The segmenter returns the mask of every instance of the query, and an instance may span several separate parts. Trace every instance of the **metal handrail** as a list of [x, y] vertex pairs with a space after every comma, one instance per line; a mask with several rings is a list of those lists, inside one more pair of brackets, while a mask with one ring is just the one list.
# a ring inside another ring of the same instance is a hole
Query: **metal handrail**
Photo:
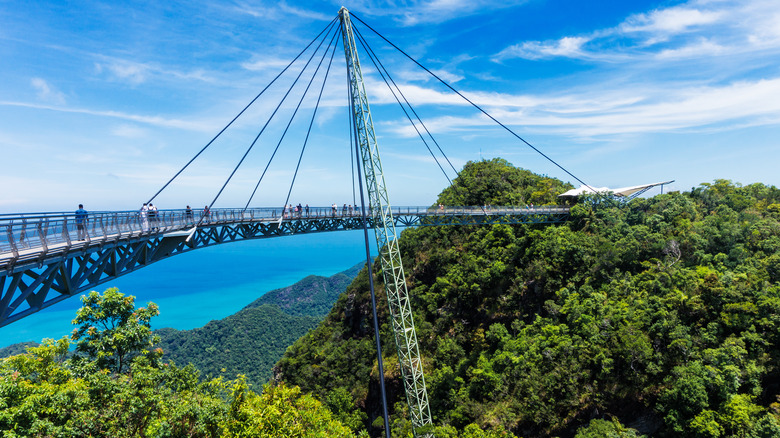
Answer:
[[[304, 207], [298, 211], [293, 207], [292, 211], [287, 208], [213, 209], [208, 212], [180, 209], [158, 210], [156, 215], [144, 214], [139, 211], [107, 211], [89, 212], [86, 218], [79, 218], [74, 212], [54, 212], [11, 214], [0, 214], [0, 259], [18, 259], [20, 254], [32, 252], [43, 255], [56, 245], [63, 245], [67, 248], [77, 245], [83, 246], [93, 242], [103, 243], [129, 237], [149, 236], [188, 229], [196, 225], [213, 226], [242, 222], [277, 222], [281, 220], [299, 220], [333, 218], [360, 217], [361, 210], [348, 206]], [[527, 207], [523, 206], [401, 206], [392, 208], [392, 215], [439, 216], [472, 215], [539, 215], [568, 213], [570, 207], [560, 206]]]

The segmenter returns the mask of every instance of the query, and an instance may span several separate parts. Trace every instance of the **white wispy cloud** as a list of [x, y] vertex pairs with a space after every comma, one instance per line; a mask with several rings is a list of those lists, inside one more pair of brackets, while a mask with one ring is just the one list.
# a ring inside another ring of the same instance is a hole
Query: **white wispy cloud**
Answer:
[[65, 95], [51, 86], [47, 81], [41, 78], [31, 78], [31, 84], [37, 92], [38, 99], [44, 102], [61, 105], [65, 103]]
[[96, 69], [99, 74], [106, 70], [111, 74], [118, 79], [129, 82], [132, 84], [139, 84], [144, 82], [147, 80], [150, 70], [149, 66], [141, 63], [120, 60], [103, 64], [96, 64]]
[[189, 71], [181, 71], [165, 66], [150, 63], [146, 63], [102, 56], [103, 60], [95, 63], [95, 72], [100, 75], [106, 73], [115, 80], [128, 83], [132, 85], [138, 85], [146, 82], [152, 79], [164, 78], [180, 80], [194, 80], [206, 82], [213, 82], [214, 80], [204, 69], [196, 69]]
[[234, 11], [254, 17], [258, 18], [276, 20], [282, 19], [287, 15], [291, 15], [308, 20], [321, 21], [331, 21], [336, 15], [336, 10], [334, 7], [334, 14], [330, 15], [307, 9], [291, 5], [283, 1], [272, 5], [252, 4], [248, 2], [240, 2], [234, 6]]
[[[540, 132], [561, 134], [581, 138], [632, 133], [650, 133], [705, 130], [727, 130], [739, 127], [780, 123], [780, 78], [766, 80], [742, 81], [720, 86], [697, 86], [679, 87], [672, 96], [663, 87], [650, 87], [634, 91], [634, 96], [626, 99], [624, 90], [615, 89], [581, 92], [577, 94], [568, 93], [567, 99], [521, 99], [527, 103], [521, 107], [493, 106], [489, 112], [499, 120], [506, 124]], [[424, 121], [432, 132], [463, 132], [495, 124], [482, 115], [456, 117], [446, 116]], [[416, 136], [414, 128], [394, 121], [392, 126], [399, 135]], [[502, 96], [502, 100], [511, 101], [512, 96]]]
[[612, 62], [633, 62], [660, 58], [671, 59], [703, 59], [715, 55], [731, 55], [770, 50], [780, 50], [780, 3], [771, 1], [755, 0], [740, 2], [728, 2], [701, 0], [692, 0], [684, 4], [629, 16], [614, 27], [593, 30], [587, 34], [563, 36], [557, 39], [545, 41], [525, 41], [514, 44], [502, 50], [493, 57], [496, 62], [514, 58], [532, 59], [567, 58]]
[[295, 7], [290, 5], [285, 2], [280, 2], [278, 5], [279, 9], [284, 12], [290, 14], [303, 18], [320, 21], [329, 21], [333, 19], [336, 14], [329, 15], [320, 13], [313, 11]]
[[[393, 78], [394, 80], [398, 80], [423, 82], [436, 81], [430, 74], [419, 69], [414, 70], [405, 70], [398, 73], [392, 72]], [[453, 71], [446, 69], [432, 69], [431, 71], [443, 80], [451, 84], [454, 84], [464, 79], [463, 75], [459, 73], [453, 73]]]
[[[572, 95], [561, 93], [554, 95], [511, 94], [495, 92], [473, 91], [460, 90], [464, 96], [476, 104], [488, 108], [514, 108], [555, 107], [557, 112], [581, 112], [584, 104], [576, 94]], [[418, 84], [397, 82], [401, 90], [413, 105], [435, 105], [472, 106], [466, 100], [449, 91], [443, 91]], [[377, 76], [364, 76], [367, 91], [373, 103], [384, 104], [396, 102], [389, 89]], [[610, 108], [617, 104], [631, 104], [642, 98], [625, 94], [621, 96], [597, 97], [588, 100], [585, 106], [592, 111]]]
[[706, 38], [701, 38], [701, 39], [686, 45], [675, 48], [662, 50], [656, 54], [656, 59], [687, 59], [696, 57], [711, 56], [715, 56], [720, 55], [729, 50], [729, 48], [723, 46]]
[[256, 18], [273, 19], [277, 18], [279, 10], [277, 8], [267, 7], [260, 5], [256, 5], [245, 2], [239, 2], [235, 5], [234, 10], [242, 14], [246, 14]]
[[494, 58], [500, 60], [510, 58], [538, 59], [552, 57], [558, 57], [581, 58], [586, 56], [581, 47], [592, 39], [589, 37], [567, 37], [569, 36], [553, 41], [542, 42], [538, 41], [527, 41], [520, 44], [513, 45], [499, 52]]
[[[565, 35], [549, 41], [526, 41], [511, 45], [494, 56], [492, 60], [502, 62], [515, 58], [537, 60], [564, 58], [584, 60], [594, 67], [588, 73], [572, 75], [576, 84], [561, 87], [552, 92], [520, 95], [504, 94], [494, 97], [476, 94], [474, 101], [488, 102], [490, 112], [506, 123], [547, 133], [556, 133], [582, 139], [620, 134], [692, 131], [722, 131], [744, 127], [776, 124], [780, 118], [780, 75], [769, 70], [758, 71], [761, 67], [776, 65], [772, 60], [780, 55], [780, 3], [761, 0], [738, 2], [711, 0], [692, 0], [680, 5], [628, 16], [614, 27], [595, 29], [582, 35]], [[440, 118], [428, 126], [440, 131], [453, 130], [467, 131], [469, 126], [480, 127], [488, 122], [481, 117]], [[422, 92], [418, 94], [436, 102], [444, 102], [441, 97]], [[398, 128], [403, 135], [413, 135], [411, 128]]]
[[384, 1], [365, 0], [354, 2], [350, 8], [372, 16], [390, 17], [403, 26], [411, 26], [423, 24], [435, 24], [476, 14], [483, 14], [503, 9], [519, 6], [528, 2], [523, 0], [518, 1], [484, 0], [408, 0], [400, 3]]
[[745, 22], [748, 38], [748, 42], [755, 47], [775, 47], [780, 46], [780, 8], [777, 7], [776, 2], [770, 0], [768, 6], [762, 2], [758, 2], [745, 8], [743, 15], [752, 18]]
[[284, 59], [272, 56], [268, 57], [258, 55], [257, 54], [253, 60], [241, 63], [241, 67], [247, 70], [254, 71], [265, 71], [269, 70], [274, 71], [280, 71], [290, 63], [290, 59]]
[[21, 107], [42, 110], [47, 110], [66, 113], [73, 113], [101, 117], [105, 117], [126, 120], [156, 126], [203, 132], [214, 132], [217, 126], [203, 121], [167, 118], [159, 116], [153, 116], [133, 114], [116, 111], [104, 110], [95, 110], [83, 108], [76, 108], [48, 105], [23, 102], [5, 101], [0, 101], [0, 106], [4, 106]]
[[716, 23], [724, 17], [725, 11], [720, 10], [712, 11], [702, 10], [687, 5], [655, 10], [648, 13], [637, 14], [629, 17], [619, 27], [621, 31], [626, 33], [639, 32], [644, 32], [656, 34], [676, 34], [684, 32], [698, 26], [711, 25]]

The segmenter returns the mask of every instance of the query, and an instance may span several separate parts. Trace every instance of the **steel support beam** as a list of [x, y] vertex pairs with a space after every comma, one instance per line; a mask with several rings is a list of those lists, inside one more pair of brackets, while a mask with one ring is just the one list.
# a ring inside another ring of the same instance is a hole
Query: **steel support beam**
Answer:
[[380, 159], [379, 150], [354, 39], [349, 13], [346, 8], [342, 8], [339, 13], [348, 72], [350, 92], [356, 136], [360, 152], [364, 179], [368, 195], [370, 208], [383, 276], [400, 368], [406, 394], [413, 432], [417, 437], [417, 428], [432, 424], [428, 398], [410, 302], [398, 242], [396, 230]]

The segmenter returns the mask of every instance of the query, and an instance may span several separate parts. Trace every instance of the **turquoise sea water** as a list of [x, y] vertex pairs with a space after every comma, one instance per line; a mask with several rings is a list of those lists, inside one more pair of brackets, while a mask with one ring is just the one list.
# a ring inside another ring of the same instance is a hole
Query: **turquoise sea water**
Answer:
[[[101, 292], [110, 287], [118, 287], [121, 293], [136, 296], [136, 305], [141, 306], [151, 301], [159, 305], [160, 315], [152, 320], [153, 328], [170, 327], [178, 329], [190, 329], [201, 326], [214, 319], [220, 319], [236, 312], [267, 291], [290, 285], [310, 274], [329, 276], [342, 271], [365, 259], [363, 231], [344, 231], [263, 239], [218, 245], [169, 258], [94, 288]], [[40, 342], [44, 338], [59, 338], [70, 333], [73, 328], [71, 321], [81, 304], [80, 297], [73, 297], [0, 329], [0, 348], [17, 342], [32, 341]], [[372, 257], [376, 255], [376, 247], [372, 245]], [[370, 230], [369, 237], [372, 244], [374, 237]]]

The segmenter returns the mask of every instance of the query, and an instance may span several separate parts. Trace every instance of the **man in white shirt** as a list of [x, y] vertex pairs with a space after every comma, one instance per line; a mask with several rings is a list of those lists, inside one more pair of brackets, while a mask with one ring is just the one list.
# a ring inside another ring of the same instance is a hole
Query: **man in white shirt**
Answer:
[[147, 203], [144, 203], [141, 209], [140, 208], [141, 227], [143, 232], [144, 232], [148, 231], [149, 227], [148, 220], [148, 212], [149, 208]]

